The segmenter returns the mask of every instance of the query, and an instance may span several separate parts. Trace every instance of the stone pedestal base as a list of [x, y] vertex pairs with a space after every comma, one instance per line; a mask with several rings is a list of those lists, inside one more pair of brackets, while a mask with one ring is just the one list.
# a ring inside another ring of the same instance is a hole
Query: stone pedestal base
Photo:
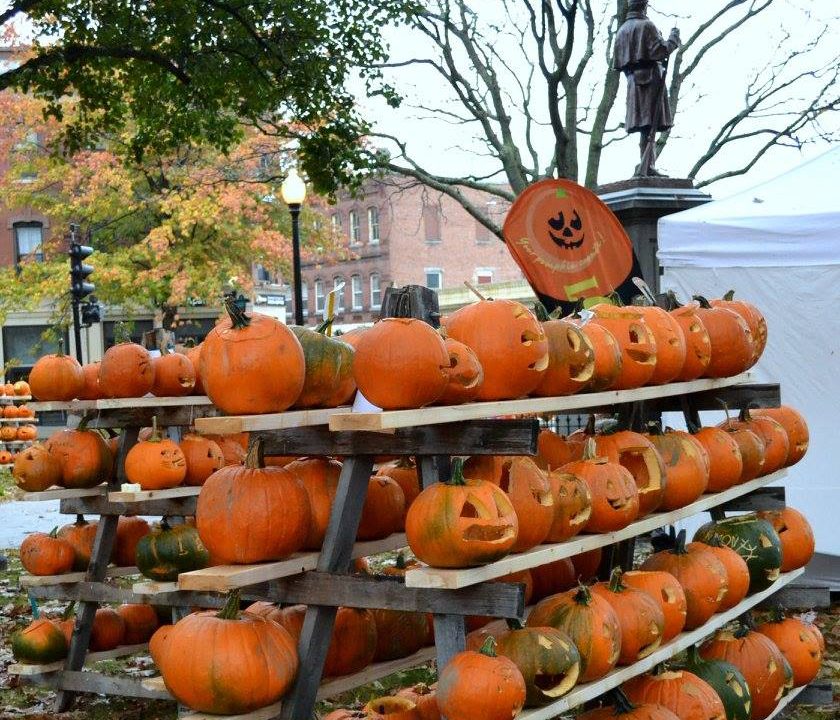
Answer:
[[641, 267], [643, 278], [654, 291], [658, 293], [660, 271], [656, 255], [658, 247], [657, 224], [661, 217], [709, 202], [712, 196], [695, 189], [691, 180], [661, 177], [637, 178], [601, 186], [597, 191], [600, 198], [616, 215], [631, 239]]

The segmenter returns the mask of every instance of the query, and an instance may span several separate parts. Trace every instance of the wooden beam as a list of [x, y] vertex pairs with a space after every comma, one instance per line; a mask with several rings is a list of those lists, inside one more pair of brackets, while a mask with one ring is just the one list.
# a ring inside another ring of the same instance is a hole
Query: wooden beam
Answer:
[[242, 432], [289, 429], [325, 425], [329, 422], [329, 418], [338, 413], [348, 412], [351, 408], [343, 406], [338, 408], [313, 409], [309, 410], [292, 410], [280, 413], [272, 413], [256, 415], [224, 416], [198, 418], [195, 423], [196, 430], [200, 433], [207, 434], [230, 434]]
[[213, 405], [208, 396], [164, 397], [148, 396], [140, 398], [119, 398], [88, 400], [31, 402], [28, 406], [36, 412], [53, 411], [83, 412], [144, 408], [155, 409], [188, 406], [200, 407]]
[[[108, 583], [96, 582], [82, 582], [71, 585], [34, 587], [29, 589], [28, 594], [36, 599], [47, 600], [70, 600], [106, 603], [134, 603], [167, 606], [189, 607], [194, 606], [209, 608], [221, 607], [224, 603], [225, 597], [219, 594], [177, 590], [165, 591], [158, 589], [153, 592], [144, 592], [143, 583], [135, 584], [137, 590], [117, 587]], [[251, 596], [246, 592], [246, 598]]]
[[421, 448], [423, 455], [535, 455], [539, 425], [537, 419], [505, 420], [480, 419], [469, 421], [437, 425], [400, 428], [391, 433], [355, 431], [351, 432], [331, 432], [326, 426], [275, 431], [264, 431], [252, 434], [252, 440], [261, 439], [266, 454], [302, 456], [309, 455], [416, 455]]
[[707, 623], [696, 629], [682, 633], [643, 659], [631, 665], [617, 668], [599, 680], [579, 685], [558, 701], [541, 708], [525, 710], [518, 716], [518, 720], [551, 720], [564, 712], [596, 698], [630, 679], [650, 670], [657, 665], [669, 659], [712, 634], [719, 628], [733, 620], [800, 576], [804, 571], [800, 569], [783, 575], [768, 588], [747, 598], [730, 610], [714, 615]]
[[199, 419], [205, 417], [213, 417], [221, 413], [214, 405], [202, 405], [190, 404], [182, 406], [142, 407], [88, 411], [83, 414], [87, 423], [87, 427], [93, 429], [121, 428], [126, 427], [150, 427], [155, 417], [160, 427], [187, 427], [192, 425]]
[[42, 501], [60, 499], [102, 496], [107, 492], [107, 484], [103, 483], [92, 488], [77, 489], [67, 488], [52, 488], [44, 491], [36, 492], [25, 492], [20, 499], [23, 501]]
[[200, 494], [201, 487], [197, 486], [181, 486], [176, 488], [127, 492], [121, 490], [108, 492], [107, 495], [108, 501], [112, 503], [129, 503], [146, 502], [154, 500], [165, 500], [177, 498], [196, 497]]
[[[86, 580], [87, 572], [74, 572], [60, 575], [48, 576], [38, 576], [26, 574], [22, 574], [19, 578], [19, 583], [21, 588], [30, 588], [51, 585], [59, 585], [82, 582]], [[134, 567], [121, 567], [109, 566], [105, 571], [105, 577], [111, 578], [118, 577], [123, 577], [140, 574], [138, 568]]]
[[371, 683], [397, 672], [422, 665], [432, 660], [435, 655], [434, 647], [426, 647], [408, 657], [389, 661], [371, 664], [359, 673], [335, 678], [327, 678], [319, 686], [316, 699], [321, 700], [336, 696], [348, 691]]
[[785, 509], [786, 503], [785, 486], [774, 486], [756, 489], [750, 493], [722, 504], [716, 509], [726, 512], [749, 512]]
[[279, 716], [281, 711], [282, 705], [281, 701], [273, 704], [245, 714], [218, 716], [220, 715], [199, 712], [189, 711], [179, 716], [179, 720], [220, 720], [220, 717], [224, 717], [224, 720], [271, 720]]
[[828, 608], [832, 606], [830, 586], [814, 584], [808, 581], [804, 581], [786, 587], [767, 601], [768, 606], [780, 605], [787, 609], [803, 609]]
[[[139, 644], [119, 646], [111, 650], [87, 653], [84, 664], [88, 665], [105, 660], [124, 657], [137, 653], [148, 651], [148, 642]], [[61, 660], [53, 663], [37, 665], [33, 664], [13, 663], [8, 666], [7, 672], [12, 675], [43, 675], [63, 670], [65, 661]]]
[[749, 372], [731, 378], [715, 379], [704, 379], [666, 385], [645, 387], [631, 390], [611, 391], [559, 397], [483, 402], [452, 406], [428, 407], [419, 409], [388, 411], [376, 413], [343, 413], [332, 416], [329, 421], [330, 430], [339, 431], [376, 431], [404, 427], [421, 426], [511, 415], [534, 414], [551, 414], [595, 408], [671, 396], [683, 395], [748, 383], [752, 377]]
[[427, 567], [408, 570], [406, 574], [406, 587], [416, 587], [458, 589], [551, 562], [629, 539], [668, 525], [719, 505], [786, 476], [786, 469], [734, 487], [722, 492], [703, 496], [692, 504], [678, 510], [653, 514], [618, 531], [593, 535], [582, 535], [561, 543], [541, 545], [527, 552], [511, 555], [494, 563], [476, 568], [460, 569], [442, 569]]
[[823, 706], [832, 704], [834, 695], [832, 682], [828, 680], [816, 680], [808, 685], [803, 687], [795, 699], [792, 700], [790, 704], [801, 704], [819, 706]]
[[773, 711], [765, 720], [771, 720], [780, 716], [787, 707], [797, 702], [799, 697], [804, 691], [807, 686], [795, 688], [786, 696], [782, 698]]
[[110, 502], [106, 496], [95, 497], [70, 498], [61, 500], [59, 512], [63, 514], [87, 514], [107, 516], [112, 515], [139, 515], [152, 516], [175, 515], [195, 515], [196, 496], [142, 501], [128, 503], [122, 502]]
[[50, 686], [71, 694], [80, 693], [88, 693], [129, 697], [158, 700], [168, 700], [172, 699], [168, 692], [144, 688], [142, 679], [136, 678], [110, 676], [88, 670], [84, 671], [65, 671], [39, 677], [38, 683]]

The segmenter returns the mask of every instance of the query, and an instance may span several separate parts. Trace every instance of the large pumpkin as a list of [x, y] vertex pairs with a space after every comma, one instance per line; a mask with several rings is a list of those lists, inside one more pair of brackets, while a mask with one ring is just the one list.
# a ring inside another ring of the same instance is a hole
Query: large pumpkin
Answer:
[[220, 447], [213, 439], [200, 435], [189, 433], [181, 439], [179, 446], [185, 460], [186, 468], [185, 484], [192, 486], [200, 486], [216, 471], [222, 468], [225, 464], [224, 456]]
[[621, 629], [621, 649], [618, 664], [629, 665], [648, 656], [662, 644], [665, 618], [663, 611], [655, 599], [647, 592], [623, 583], [621, 568], [615, 568], [609, 582], [596, 583], [591, 591], [606, 600], [616, 613]]
[[695, 311], [709, 335], [711, 348], [710, 360], [703, 377], [716, 378], [736, 376], [751, 366], [755, 350], [750, 328], [740, 315], [724, 307], [712, 307], [705, 298], [694, 296], [699, 304]]
[[707, 523], [697, 530], [693, 539], [706, 543], [712, 543], [716, 541], [733, 549], [746, 561], [750, 575], [750, 592], [757, 592], [767, 588], [779, 578], [782, 562], [782, 551], [781, 540], [771, 523], [752, 513]]
[[771, 523], [774, 529], [778, 533], [781, 544], [782, 556], [781, 572], [788, 572], [803, 567], [809, 563], [815, 552], [815, 538], [810, 524], [803, 514], [791, 507], [776, 511], [761, 511], [757, 513], [758, 517]]
[[622, 352], [622, 365], [620, 374], [611, 388], [618, 390], [636, 388], [647, 384], [653, 376], [657, 363], [657, 345], [655, 335], [643, 318], [638, 308], [628, 307], [618, 307], [607, 304], [598, 304], [590, 309], [594, 314], [591, 322], [604, 326], [615, 338]]
[[567, 470], [555, 470], [547, 474], [554, 502], [554, 519], [545, 541], [550, 542], [560, 542], [570, 539], [588, 527], [591, 519], [593, 499], [589, 484], [585, 478]]
[[698, 379], [704, 375], [711, 360], [711, 342], [709, 334], [696, 311], [699, 306], [698, 302], [691, 302], [684, 306], [677, 306], [669, 312], [682, 329], [686, 344], [686, 357], [682, 368], [674, 380], [683, 382]]
[[62, 430], [52, 435], [45, 444], [48, 450], [58, 461], [61, 467], [62, 475], [61, 485], [67, 488], [90, 488], [108, 479], [112, 473], [113, 458], [108, 444], [98, 432], [81, 429], [74, 430]]
[[768, 416], [760, 416], [752, 417], [751, 412], [746, 408], [740, 415], [738, 420], [728, 419], [719, 425], [727, 430], [738, 429], [745, 429], [750, 430], [760, 437], [764, 444], [764, 463], [760, 474], [764, 475], [772, 473], [786, 465], [789, 451], [789, 441], [787, 433], [780, 423]]
[[154, 384], [154, 365], [148, 350], [137, 344], [129, 342], [124, 342], [113, 346], [106, 351], [100, 363], [99, 372], [99, 388], [103, 396], [111, 398], [137, 398], [142, 397], [151, 391]]
[[602, 325], [586, 321], [579, 316], [572, 316], [566, 319], [578, 326], [593, 348], [594, 356], [594, 367], [590, 381], [586, 384], [586, 389], [591, 392], [599, 392], [612, 388], [620, 376], [622, 368], [622, 350], [611, 331]]
[[687, 649], [687, 657], [684, 667], [694, 675], [702, 679], [714, 689], [723, 704], [727, 720], [750, 720], [752, 703], [749, 687], [742, 673], [732, 664], [722, 660], [705, 660], [701, 658], [696, 645]]
[[660, 551], [648, 557], [641, 565], [642, 570], [664, 571], [673, 575], [682, 586], [685, 593], [687, 604], [686, 629], [691, 629], [701, 626], [719, 609], [727, 590], [727, 576], [725, 567], [713, 554], [697, 546], [689, 548], [685, 547], [685, 531], [681, 531], [677, 538], [676, 546], [672, 549]]
[[121, 615], [111, 607], [101, 607], [96, 610], [92, 627], [89, 647], [90, 651], [106, 651], [111, 650], [124, 643], [125, 623]]
[[84, 388], [84, 375], [81, 365], [74, 357], [61, 353], [43, 356], [37, 360], [29, 375], [29, 382], [32, 394], [38, 401], [68, 401], [80, 397]]
[[727, 576], [727, 589], [718, 611], [719, 613], [734, 607], [744, 600], [749, 590], [750, 580], [749, 569], [744, 559], [734, 550], [730, 547], [722, 544], [717, 538], [713, 538], [707, 543], [689, 543], [688, 548], [696, 546], [713, 554], [725, 568]]
[[726, 720], [726, 714], [722, 701], [714, 689], [704, 680], [687, 670], [664, 670], [664, 671], [640, 675], [626, 682], [622, 687], [628, 698], [634, 703], [653, 703], [666, 707], [682, 720]]
[[148, 535], [151, 530], [147, 521], [140, 517], [122, 516], [118, 520], [115, 542], [112, 557], [114, 563], [121, 567], [132, 567], [135, 563], [136, 549], [140, 539]]
[[756, 631], [769, 638], [779, 649], [792, 668], [794, 687], [800, 687], [806, 685], [816, 678], [821, 666], [822, 658], [822, 650], [817, 637], [813, 634], [809, 625], [796, 617], [785, 617], [780, 612], [768, 621], [757, 626]]
[[446, 327], [450, 337], [465, 344], [474, 351], [484, 371], [484, 379], [476, 399], [486, 401], [518, 398], [532, 393], [540, 383], [549, 363], [549, 346], [542, 326], [528, 309], [520, 303], [510, 300], [483, 300], [458, 310], [449, 316]]
[[154, 382], [151, 391], [157, 397], [173, 397], [190, 395], [194, 390], [196, 379], [195, 369], [191, 360], [185, 354], [172, 352], [153, 358], [154, 374]]
[[205, 391], [200, 372], [201, 342], [200, 344], [187, 346], [184, 350], [184, 353], [192, 363], [195, 374], [195, 383], [193, 389], [193, 395], [204, 395]]
[[15, 660], [21, 663], [30, 664], [46, 664], [60, 660], [67, 656], [68, 645], [64, 634], [52, 620], [43, 617], [35, 620], [26, 627], [13, 633], [11, 640], [12, 653]]
[[24, 569], [31, 574], [40, 576], [59, 575], [67, 573], [73, 568], [75, 557], [73, 546], [66, 541], [57, 537], [57, 528], [48, 534], [38, 532], [27, 535], [21, 543], [19, 555], [20, 561]]
[[687, 347], [685, 335], [681, 325], [673, 316], [663, 309], [657, 306], [642, 305], [635, 308], [640, 314], [643, 320], [653, 333], [656, 343], [656, 365], [653, 373], [648, 383], [654, 385], [665, 384], [676, 380], [685, 366], [687, 355]]
[[643, 591], [656, 601], [662, 611], [664, 622], [662, 634], [662, 642], [668, 642], [683, 631], [687, 617], [687, 601], [685, 592], [679, 582], [671, 573], [663, 571], [647, 571], [641, 570], [625, 572], [622, 576], [622, 581], [624, 585]]
[[301, 549], [307, 537], [311, 520], [311, 512], [307, 493], [295, 475], [281, 467], [260, 467], [260, 442], [255, 442], [249, 452], [245, 466], [227, 466], [213, 474], [202, 487], [196, 505], [196, 526], [202, 541], [216, 561], [221, 564], [244, 564], [282, 559]]
[[301, 483], [308, 496], [311, 515], [311, 521], [303, 548], [309, 550], [320, 550], [328, 525], [341, 471], [341, 464], [334, 460], [326, 458], [301, 458], [285, 466], [286, 470], [294, 475]]
[[717, 427], [704, 427], [693, 432], [693, 437], [704, 449], [709, 461], [707, 492], [720, 492], [738, 484], [741, 480], [744, 468], [740, 447], [736, 439], [729, 433]]
[[246, 314], [229, 301], [226, 305], [228, 317], [219, 322], [209, 333], [202, 344], [199, 366], [199, 372], [205, 391], [213, 403], [226, 414], [255, 414], [281, 412], [292, 406], [304, 388], [305, 366], [303, 349], [292, 331], [273, 317], [256, 313]]
[[155, 490], [173, 488], [182, 484], [186, 478], [187, 466], [185, 456], [178, 444], [171, 440], [162, 436], [157, 427], [157, 420], [155, 416], [153, 432], [149, 439], [138, 442], [127, 453], [124, 464], [124, 471], [128, 481], [139, 485], [144, 490]]
[[159, 626], [159, 620], [154, 608], [150, 605], [142, 604], [125, 604], [118, 606], [116, 611], [122, 619], [124, 624], [123, 644], [132, 645], [148, 642]]
[[353, 376], [354, 348], [340, 339], [327, 336], [321, 329], [315, 330], [297, 326], [290, 326], [302, 347], [305, 361], [305, 378], [303, 388], [293, 407], [304, 408], [337, 407], [351, 402], [356, 389], [356, 385]]
[[602, 677], [617, 664], [621, 651], [621, 625], [618, 617], [608, 602], [582, 585], [575, 589], [545, 598], [536, 605], [527, 620], [528, 627], [555, 627], [567, 633], [578, 649], [581, 659], [581, 672], [579, 678], [580, 682], [588, 682]]
[[140, 538], [136, 545], [135, 556], [135, 564], [144, 576], [161, 582], [177, 580], [179, 574], [207, 567], [210, 562], [210, 555], [203, 544], [195, 527], [186, 524], [170, 526], [164, 517], [159, 527]]
[[501, 489], [506, 492], [515, 510], [518, 522], [518, 532], [516, 541], [510, 550], [513, 552], [521, 552], [531, 549], [545, 540], [555, 521], [555, 508], [552, 488], [544, 471], [539, 468], [534, 461], [526, 457], [514, 457], [507, 460], [500, 482]]
[[412, 504], [406, 517], [406, 534], [409, 545], [416, 556], [425, 563], [437, 567], [469, 567], [493, 562], [509, 553], [517, 537], [518, 525], [516, 513], [506, 494], [490, 481], [464, 479], [462, 461], [455, 459], [449, 482], [435, 484], [422, 491]]
[[493, 638], [489, 638], [479, 652], [467, 651], [456, 654], [440, 673], [437, 691], [437, 701], [442, 715], [449, 720], [509, 720], [517, 715], [525, 703], [526, 687], [522, 674], [513, 662], [505, 656], [496, 656]]
[[784, 466], [790, 466], [800, 461], [807, 451], [809, 443], [809, 432], [806, 420], [798, 411], [791, 407], [784, 405], [778, 408], [761, 409], [751, 411], [751, 415], [754, 419], [764, 417], [773, 419], [783, 427], [788, 437], [789, 445], [788, 454]]
[[39, 492], [47, 489], [62, 482], [62, 468], [58, 457], [49, 452], [47, 446], [37, 443], [20, 452], [14, 460], [12, 474], [18, 487], [27, 492]]
[[444, 342], [446, 350], [449, 356], [450, 364], [446, 369], [447, 379], [447, 384], [442, 394], [437, 400], [437, 404], [450, 405], [460, 404], [474, 401], [479, 393], [484, 380], [484, 372], [481, 363], [473, 350], [463, 343], [451, 338], [446, 338]]
[[88, 523], [82, 515], [77, 515], [75, 523], [63, 526], [57, 532], [57, 537], [65, 541], [73, 548], [74, 556], [73, 570], [84, 571], [88, 569], [92, 553], [97, 530], [97, 523]]
[[167, 688], [176, 699], [196, 711], [222, 715], [243, 714], [276, 702], [291, 686], [298, 669], [297, 649], [294, 641], [283, 627], [272, 621], [246, 613], [239, 614], [239, 595], [235, 592], [221, 612], [205, 611], [190, 614], [176, 624], [166, 636], [158, 664]]
[[749, 327], [753, 346], [753, 352], [750, 365], [754, 365], [758, 360], [766, 347], [768, 330], [765, 318], [755, 305], [746, 301], [734, 299], [735, 291], [731, 290], [722, 298], [709, 301], [712, 307], [722, 307], [730, 310], [741, 316]]
[[547, 315], [540, 318], [548, 344], [549, 360], [548, 365], [539, 384], [532, 394], [543, 397], [562, 396], [579, 392], [588, 386], [595, 372], [595, 354], [594, 349], [588, 338], [578, 326], [565, 320], [549, 320]]
[[666, 485], [660, 510], [670, 511], [685, 507], [698, 499], [707, 489], [709, 473], [709, 458], [703, 446], [687, 433], [675, 431], [667, 431], [663, 433], [656, 432], [646, 435], [656, 449], [663, 461], [666, 469]]
[[514, 622], [514, 629], [500, 636], [497, 640], [497, 653], [512, 660], [522, 674], [526, 687], [526, 708], [546, 705], [563, 696], [575, 686], [580, 672], [580, 655], [573, 642], [565, 632], [551, 627], [524, 627]]

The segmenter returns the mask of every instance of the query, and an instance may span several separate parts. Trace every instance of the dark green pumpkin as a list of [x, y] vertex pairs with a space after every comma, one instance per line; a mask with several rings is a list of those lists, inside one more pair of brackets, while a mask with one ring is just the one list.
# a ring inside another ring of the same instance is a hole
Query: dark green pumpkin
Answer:
[[159, 527], [139, 540], [136, 550], [136, 565], [143, 575], [157, 581], [175, 581], [181, 572], [187, 572], [207, 567], [210, 562], [210, 556], [199, 536], [196, 528], [187, 524], [170, 527], [164, 518]]
[[750, 575], [749, 593], [753, 593], [765, 589], [779, 578], [782, 561], [781, 541], [778, 534], [770, 522], [759, 518], [752, 513], [705, 524], [694, 534], [694, 540], [707, 543], [717, 538], [721, 544], [730, 547], [740, 554], [747, 564]]
[[306, 372], [303, 390], [293, 407], [298, 408], [315, 408], [336, 407], [348, 404], [352, 399], [356, 389], [353, 373], [353, 359], [355, 351], [349, 344], [328, 336], [322, 332], [323, 326], [317, 330], [296, 326], [290, 326], [303, 348]]
[[705, 660], [700, 656], [696, 646], [691, 646], [687, 652], [687, 659], [682, 667], [707, 682], [715, 691], [722, 701], [728, 720], [751, 720], [751, 696], [749, 688], [743, 675], [733, 664], [720, 660]]
[[576, 683], [580, 672], [580, 656], [577, 648], [567, 634], [561, 630], [549, 627], [525, 627], [513, 621], [512, 630], [498, 637], [496, 651], [499, 656], [504, 656], [513, 661], [522, 674], [526, 685], [526, 707], [544, 706], [553, 702], [571, 690]]
[[57, 661], [66, 657], [68, 650], [67, 641], [64, 634], [57, 624], [46, 618], [38, 618], [23, 629], [13, 633], [11, 642], [13, 657], [19, 662], [27, 664], [44, 664]]

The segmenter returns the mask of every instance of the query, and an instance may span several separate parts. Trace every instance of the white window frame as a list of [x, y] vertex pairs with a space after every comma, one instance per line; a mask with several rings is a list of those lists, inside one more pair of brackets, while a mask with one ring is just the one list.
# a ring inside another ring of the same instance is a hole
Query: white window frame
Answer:
[[[439, 291], [443, 289], [443, 269], [436, 267], [430, 267], [424, 269], [424, 284], [432, 290]], [[431, 288], [428, 284], [428, 276], [431, 274], [437, 274], [439, 284], [437, 288]]]
[[343, 276], [338, 275], [333, 278], [333, 291], [340, 285], [344, 285], [340, 292], [336, 293], [336, 301], [334, 310], [336, 315], [342, 314], [346, 308], [345, 300], [346, 294], [346, 282]]
[[342, 221], [340, 213], [333, 213], [331, 216], [331, 225], [332, 229], [336, 232], [340, 232], [342, 228]]
[[362, 278], [358, 273], [351, 276], [351, 304], [352, 310], [357, 311], [363, 310], [363, 299], [364, 295], [363, 291]]
[[303, 316], [306, 317], [309, 315], [308, 298], [308, 281], [303, 281], [301, 285], [302, 308]]
[[[371, 310], [381, 309], [382, 300], [381, 277], [380, 273], [374, 272], [369, 275], [370, 291], [370, 306]], [[379, 296], [375, 297], [374, 293], [375, 293]]]
[[494, 281], [494, 277], [495, 273], [493, 268], [485, 267], [481, 267], [475, 269], [473, 277], [474, 284], [483, 284], [479, 282], [479, 276], [489, 276], [490, 278], [489, 282], [491, 283]]
[[349, 211], [349, 236], [351, 245], [357, 245], [361, 244], [360, 219], [359, 213], [355, 210]]
[[316, 279], [314, 283], [315, 295], [315, 309], [316, 315], [322, 315], [324, 312], [326, 303], [326, 299], [324, 281], [320, 279]]
[[380, 242], [380, 218], [379, 207], [372, 206], [367, 209], [368, 227], [368, 243], [372, 245], [379, 244]]

